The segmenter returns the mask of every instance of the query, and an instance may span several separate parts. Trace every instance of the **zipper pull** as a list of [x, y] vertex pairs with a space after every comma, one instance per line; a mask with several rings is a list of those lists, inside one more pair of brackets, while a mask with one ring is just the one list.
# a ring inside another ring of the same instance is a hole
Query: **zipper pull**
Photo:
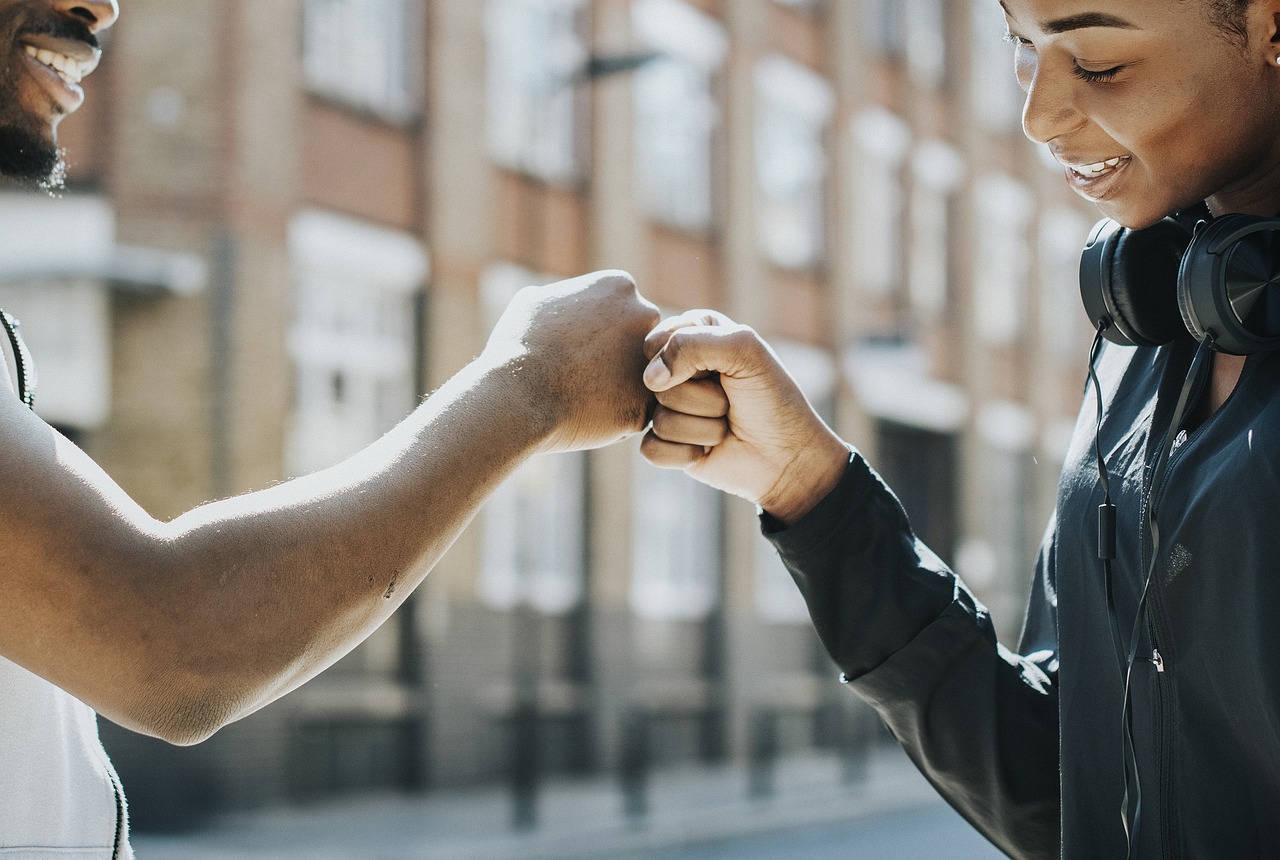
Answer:
[[1184, 429], [1179, 431], [1174, 440], [1171, 447], [1171, 453], [1177, 451], [1187, 441], [1188, 437], [1187, 431]]
[[1165, 673], [1165, 666], [1163, 658], [1158, 649], [1153, 649], [1151, 661], [1154, 665], [1158, 673]]

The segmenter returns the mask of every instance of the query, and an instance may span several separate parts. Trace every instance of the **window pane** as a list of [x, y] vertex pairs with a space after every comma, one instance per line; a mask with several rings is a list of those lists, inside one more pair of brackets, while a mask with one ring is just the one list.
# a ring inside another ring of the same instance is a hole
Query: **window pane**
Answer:
[[508, 610], [524, 602], [547, 614], [565, 614], [577, 606], [583, 594], [584, 478], [584, 453], [538, 456], [526, 462], [496, 490], [484, 507], [483, 520], [484, 535], [483, 560], [479, 585], [481, 600], [493, 609]]
[[1024, 97], [1014, 74], [1012, 47], [1003, 41], [1006, 26], [998, 5], [987, 0], [973, 0], [972, 9], [973, 46], [971, 52], [973, 59], [971, 96], [976, 115], [984, 125], [993, 131], [1018, 131]]
[[486, 17], [487, 73], [487, 136], [490, 155], [499, 164], [544, 178], [565, 181], [578, 177], [583, 170], [577, 143], [577, 99], [572, 77], [586, 62], [586, 52], [578, 31], [581, 0], [489, 0]]
[[304, 0], [303, 61], [305, 79], [311, 91], [397, 118], [415, 113], [416, 80], [419, 64], [416, 53], [421, 43], [413, 34], [420, 33], [418, 0]]
[[657, 469], [636, 455], [633, 496], [632, 574], [630, 586], [630, 606], [638, 617], [661, 620], [698, 620], [706, 617], [719, 601], [720, 559], [720, 501], [717, 493], [678, 471]]
[[1030, 192], [1020, 183], [1011, 177], [1000, 174], [982, 177], [975, 189], [979, 225], [975, 278], [975, 327], [987, 342], [997, 345], [1009, 345], [1023, 337], [1022, 325], [1029, 284], [1031, 255], [1028, 226], [1034, 202]]
[[426, 255], [413, 237], [340, 216], [313, 211], [296, 216], [290, 228], [290, 249], [295, 279], [295, 317], [289, 333], [289, 349], [295, 364], [295, 407], [287, 444], [288, 469], [293, 474], [303, 474], [333, 465], [380, 437], [406, 415], [414, 406], [415, 296], [426, 274]]
[[756, 70], [757, 115], [755, 133], [756, 170], [761, 199], [757, 237], [770, 260], [783, 267], [804, 268], [821, 264], [825, 250], [824, 187], [828, 163], [825, 148], [825, 130], [835, 103], [830, 83], [804, 67], [780, 57], [769, 57], [759, 63]]
[[669, 224], [688, 229], [705, 229], [712, 224], [712, 193], [713, 138], [720, 116], [712, 91], [714, 77], [722, 65], [728, 41], [719, 23], [677, 0], [641, 0], [633, 6], [633, 23], [637, 40], [648, 49], [658, 52], [662, 58], [635, 71], [636, 151], [637, 184], [649, 215]]

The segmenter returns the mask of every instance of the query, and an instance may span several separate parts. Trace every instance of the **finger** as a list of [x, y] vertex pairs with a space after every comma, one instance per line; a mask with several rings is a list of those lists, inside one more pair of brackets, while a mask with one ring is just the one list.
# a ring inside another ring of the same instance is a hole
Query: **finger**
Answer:
[[647, 432], [641, 442], [640, 450], [643, 456], [652, 464], [660, 468], [677, 469], [685, 469], [705, 458], [705, 449], [701, 446], [680, 444], [666, 441], [655, 436], [652, 432]]
[[698, 327], [730, 326], [734, 324], [733, 320], [718, 311], [703, 309], [695, 309], [676, 316], [665, 319], [652, 329], [645, 339], [644, 348], [646, 359], [651, 360], [662, 350], [673, 332], [683, 328]]
[[657, 397], [658, 402], [672, 411], [705, 418], [722, 418], [728, 415], [729, 407], [729, 400], [718, 380], [713, 378], [697, 379], [695, 378], [673, 388], [660, 393]]
[[644, 371], [644, 385], [656, 393], [665, 391], [708, 372], [746, 377], [763, 371], [771, 357], [769, 349], [751, 327], [735, 324], [727, 326], [707, 326], [683, 328], [672, 333], [666, 344]]
[[721, 443], [728, 434], [727, 421], [723, 418], [706, 418], [689, 415], [660, 406], [654, 411], [652, 433], [663, 441], [705, 447], [713, 447]]

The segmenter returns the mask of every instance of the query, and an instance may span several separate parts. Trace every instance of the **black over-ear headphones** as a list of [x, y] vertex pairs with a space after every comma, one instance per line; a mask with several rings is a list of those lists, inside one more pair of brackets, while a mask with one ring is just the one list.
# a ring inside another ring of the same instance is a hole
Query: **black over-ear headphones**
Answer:
[[1240, 355], [1280, 349], [1280, 217], [1267, 218], [1244, 215], [1226, 215], [1187, 226], [1185, 218], [1169, 217], [1146, 229], [1130, 230], [1107, 218], [1095, 226], [1081, 257], [1080, 286], [1083, 302], [1092, 321], [1106, 339], [1121, 345], [1159, 346], [1189, 332], [1198, 342], [1208, 339], [1215, 350]]
[[1102, 563], [1110, 627], [1123, 684], [1122, 726], [1125, 787], [1121, 814], [1130, 860], [1137, 860], [1142, 813], [1142, 787], [1133, 735], [1131, 684], [1148, 597], [1160, 547], [1155, 501], [1146, 506], [1145, 516], [1152, 547], [1128, 643], [1124, 642], [1114, 600], [1112, 561], [1115, 557], [1116, 514], [1100, 439], [1104, 406], [1096, 367], [1103, 339], [1126, 346], [1161, 346], [1189, 333], [1199, 343], [1153, 465], [1147, 498], [1157, 499], [1175, 440], [1209, 365], [1208, 356], [1214, 350], [1240, 355], [1280, 349], [1280, 219], [1231, 214], [1213, 219], [1204, 205], [1190, 212], [1175, 214], [1146, 229], [1129, 230], [1108, 219], [1096, 225], [1082, 254], [1079, 279], [1082, 299], [1097, 332], [1090, 355], [1089, 375], [1097, 401], [1095, 453], [1104, 500], [1098, 511], [1099, 559]]

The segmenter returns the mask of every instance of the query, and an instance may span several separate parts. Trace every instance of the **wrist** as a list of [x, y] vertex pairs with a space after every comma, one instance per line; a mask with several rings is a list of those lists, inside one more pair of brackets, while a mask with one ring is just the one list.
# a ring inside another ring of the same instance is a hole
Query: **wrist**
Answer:
[[799, 521], [836, 487], [844, 473], [849, 460], [849, 448], [833, 433], [824, 427], [824, 431], [814, 443], [806, 446], [781, 472], [771, 489], [757, 501], [762, 509], [781, 524], [788, 527]]
[[495, 409], [494, 423], [533, 451], [541, 450], [549, 444], [561, 421], [556, 406], [560, 401], [545, 382], [546, 377], [535, 360], [527, 354], [496, 355], [487, 350], [469, 368], [474, 379], [492, 395], [490, 399]]

